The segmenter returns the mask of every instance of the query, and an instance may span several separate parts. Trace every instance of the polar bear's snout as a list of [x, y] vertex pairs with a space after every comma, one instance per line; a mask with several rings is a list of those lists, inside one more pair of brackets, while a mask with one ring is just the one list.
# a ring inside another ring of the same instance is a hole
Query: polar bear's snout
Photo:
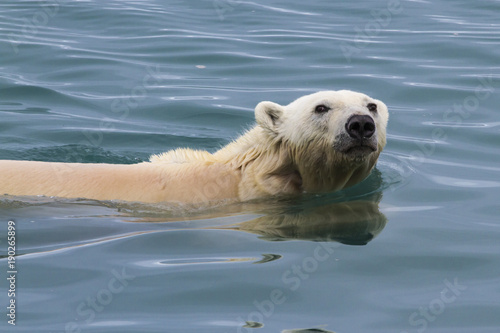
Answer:
[[376, 127], [374, 121], [372, 117], [367, 115], [352, 115], [347, 121], [345, 125], [346, 131], [351, 138], [358, 140], [368, 139], [372, 137], [375, 132]]
[[371, 153], [377, 151], [377, 126], [375, 121], [372, 116], [364, 114], [353, 114], [345, 121], [344, 130], [335, 140], [334, 148], [338, 151], [352, 157], [356, 157], [367, 156]]

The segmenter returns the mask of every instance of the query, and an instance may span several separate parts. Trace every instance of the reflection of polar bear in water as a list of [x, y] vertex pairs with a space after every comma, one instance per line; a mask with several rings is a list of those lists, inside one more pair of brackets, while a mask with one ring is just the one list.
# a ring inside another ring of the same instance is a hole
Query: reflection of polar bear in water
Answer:
[[[294, 240], [333, 241], [353, 245], [365, 245], [380, 233], [386, 225], [387, 219], [384, 214], [380, 212], [378, 205], [382, 195], [378, 193], [371, 196], [370, 200], [361, 200], [333, 203], [301, 210], [297, 212], [289, 212], [277, 214], [270, 214], [248, 221], [229, 226], [234, 229], [258, 234], [263, 239], [274, 241]], [[222, 228], [228, 229], [228, 225]]]
[[173, 201], [191, 203], [219, 200], [246, 200], [275, 195], [293, 195], [305, 192], [321, 192], [338, 190], [360, 182], [369, 174], [386, 142], [386, 127], [388, 119], [388, 111], [385, 104], [360, 93], [344, 91], [325, 91], [301, 97], [287, 106], [283, 106], [270, 102], [260, 102], [255, 109], [257, 125], [235, 141], [212, 154], [205, 151], [195, 151], [188, 149], [179, 149], [152, 157], [150, 162], [128, 165], [57, 163], [22, 161], [0, 161], [0, 192], [12, 195], [44, 195], [73, 198], [78, 197], [102, 200], [119, 200], [149, 202]]

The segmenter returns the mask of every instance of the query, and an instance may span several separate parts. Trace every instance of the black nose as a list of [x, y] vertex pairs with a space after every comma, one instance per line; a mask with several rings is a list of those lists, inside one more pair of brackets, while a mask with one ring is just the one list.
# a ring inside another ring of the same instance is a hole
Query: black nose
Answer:
[[365, 115], [352, 115], [348, 120], [346, 124], [346, 130], [350, 137], [357, 139], [361, 139], [368, 138], [372, 137], [375, 132], [375, 124], [371, 116]]

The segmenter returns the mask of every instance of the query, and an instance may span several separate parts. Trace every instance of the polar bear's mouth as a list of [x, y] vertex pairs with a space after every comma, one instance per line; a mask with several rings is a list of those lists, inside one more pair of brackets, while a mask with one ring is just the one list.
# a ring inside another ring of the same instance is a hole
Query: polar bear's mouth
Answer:
[[334, 149], [339, 152], [348, 156], [353, 156], [368, 155], [373, 152], [377, 151], [378, 147], [377, 146], [376, 138], [372, 137], [368, 139], [354, 139], [349, 136], [350, 135], [342, 134], [337, 137], [334, 145]]
[[356, 144], [358, 145], [353, 145], [347, 148], [343, 151], [342, 152], [343, 155], [349, 159], [353, 159], [358, 160], [358, 159], [365, 160], [369, 156], [377, 150], [372, 146], [370, 145]]
[[357, 153], [357, 154], [361, 153], [365, 153], [368, 154], [376, 151], [378, 147], [371, 142], [361, 141], [357, 141], [359, 142], [352, 142], [351, 144], [344, 148], [343, 153], [348, 154]]

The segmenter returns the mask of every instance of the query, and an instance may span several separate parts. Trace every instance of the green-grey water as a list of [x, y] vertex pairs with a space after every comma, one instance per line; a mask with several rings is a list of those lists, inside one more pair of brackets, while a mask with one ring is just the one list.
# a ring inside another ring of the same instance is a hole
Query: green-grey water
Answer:
[[[198, 211], [168, 204], [146, 205], [36, 197], [27, 198], [3, 196], [0, 201], [0, 302], [2, 307], [1, 332], [498, 332], [500, 325], [500, 115], [500, 42], [500, 1], [273, 1], [215, 0], [198, 1], [122, 0], [96, 1], [49, 0], [45, 1], [3, 1], [0, 5], [0, 159], [109, 163], [136, 163], [177, 146], [215, 151], [254, 123], [253, 107], [263, 99], [285, 104], [303, 95], [320, 90], [352, 89], [385, 101], [390, 111], [387, 145], [374, 172], [365, 182], [345, 191], [318, 196], [215, 207]], [[16, 231], [16, 270], [15, 297], [9, 297], [8, 224], [14, 220]], [[8, 323], [9, 301], [16, 299], [15, 326]]]

